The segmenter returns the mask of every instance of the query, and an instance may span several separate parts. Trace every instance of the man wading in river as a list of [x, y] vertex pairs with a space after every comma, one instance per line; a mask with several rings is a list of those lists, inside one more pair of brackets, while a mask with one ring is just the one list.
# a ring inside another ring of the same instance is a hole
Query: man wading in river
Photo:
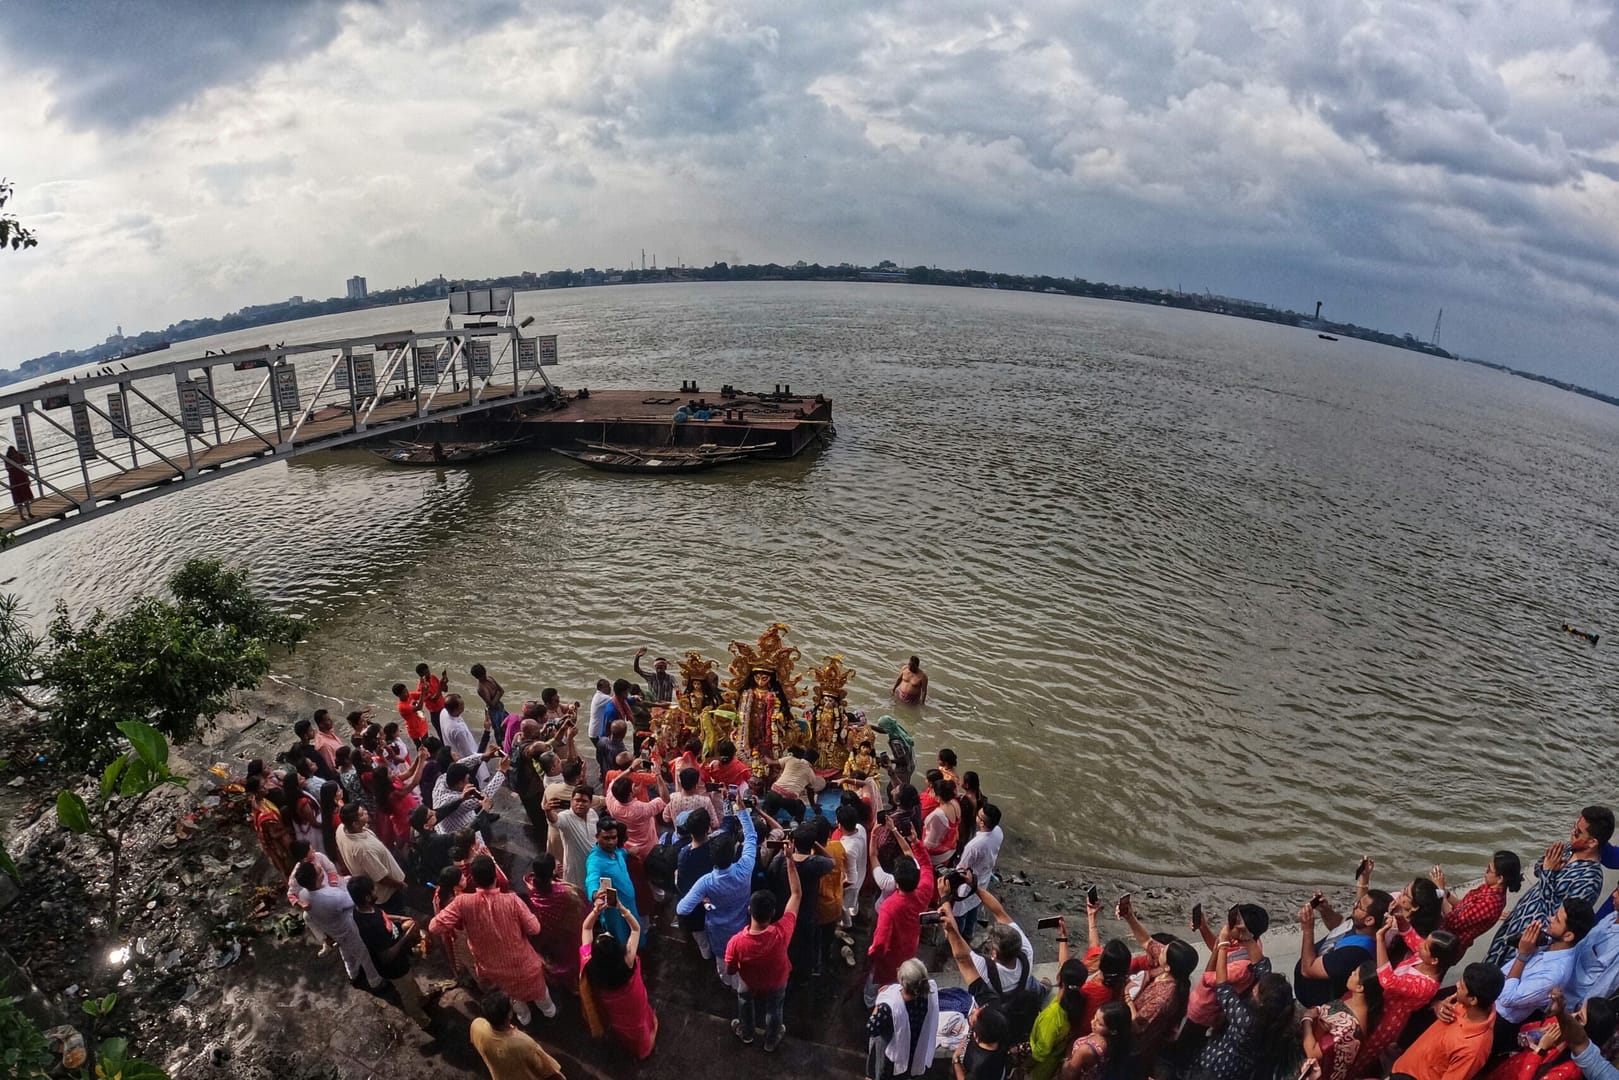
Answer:
[[925, 704], [928, 686], [928, 676], [921, 670], [919, 656], [912, 655], [906, 665], [899, 670], [892, 692], [893, 697], [901, 704], [921, 705]]

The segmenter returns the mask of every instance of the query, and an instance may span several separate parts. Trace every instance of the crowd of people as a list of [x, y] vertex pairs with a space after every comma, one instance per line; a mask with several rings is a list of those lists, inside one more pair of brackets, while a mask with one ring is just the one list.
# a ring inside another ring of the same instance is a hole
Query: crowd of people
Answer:
[[[690, 950], [712, 967], [714, 1001], [735, 999], [730, 1029], [739, 1046], [775, 1053], [786, 1037], [788, 988], [796, 982], [851, 978], [863, 989], [867, 1080], [936, 1074], [958, 1080], [1195, 1078], [1199, 1080], [1472, 1080], [1613, 1080], [1619, 982], [1619, 892], [1603, 899], [1604, 867], [1619, 868], [1612, 811], [1589, 805], [1527, 873], [1513, 851], [1495, 851], [1472, 887], [1454, 890], [1440, 866], [1376, 888], [1374, 859], [1363, 859], [1343, 911], [1322, 891], [1300, 909], [1299, 959], [1290, 972], [1275, 970], [1266, 946], [1272, 916], [1262, 905], [1242, 902], [1217, 915], [1194, 906], [1181, 934], [1146, 927], [1128, 894], [1108, 906], [1129, 934], [1103, 940], [1103, 898], [1089, 889], [1082, 949], [1063, 915], [1040, 919], [1034, 930], [1055, 945], [1055, 975], [1037, 977], [1035, 941], [997, 896], [1002, 812], [949, 747], [921, 769], [913, 736], [892, 716], [876, 721], [844, 771], [818, 769], [815, 749], [789, 748], [761, 774], [724, 738], [705, 756], [698, 741], [664, 755], [650, 736], [652, 716], [675, 692], [665, 661], [643, 670], [641, 651], [630, 679], [601, 680], [588, 707], [548, 690], [508, 712], [504, 687], [479, 664], [470, 670], [483, 715], [472, 720], [445, 673], [420, 664], [415, 685], [395, 684], [397, 719], [319, 711], [293, 726], [297, 741], [271, 765], [250, 762], [244, 783], [259, 841], [324, 952], [335, 948], [351, 982], [388, 995], [424, 1030], [435, 1027], [435, 1006], [412, 967], [436, 949], [453, 976], [484, 994], [469, 1036], [495, 1078], [561, 1076], [560, 1065], [531, 1034], [557, 1013], [556, 994], [576, 999], [591, 1033], [637, 1061], [655, 1054], [660, 1023], [641, 971], [645, 949]], [[538, 855], [522, 866], [490, 844], [509, 789]], [[895, 681], [895, 699], [925, 699], [926, 678], [914, 656]], [[954, 971], [943, 987], [925, 956]], [[1462, 965], [1476, 941], [1484, 958]]]

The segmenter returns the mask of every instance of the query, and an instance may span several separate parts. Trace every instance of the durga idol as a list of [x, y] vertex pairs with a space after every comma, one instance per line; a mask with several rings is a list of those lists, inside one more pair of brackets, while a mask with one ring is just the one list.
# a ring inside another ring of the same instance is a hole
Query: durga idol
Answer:
[[789, 746], [802, 745], [807, 741], [803, 727], [794, 721], [791, 710], [774, 669], [756, 666], [750, 673], [750, 684], [739, 693], [737, 704], [739, 734], [744, 742], [738, 750], [749, 758], [757, 771], [761, 771], [781, 756]]

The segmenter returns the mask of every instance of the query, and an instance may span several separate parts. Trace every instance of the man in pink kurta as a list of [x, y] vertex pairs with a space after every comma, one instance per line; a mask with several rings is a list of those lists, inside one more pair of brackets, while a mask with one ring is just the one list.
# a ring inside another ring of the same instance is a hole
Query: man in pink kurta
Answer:
[[475, 891], [458, 895], [432, 919], [429, 928], [433, 933], [464, 932], [472, 954], [478, 980], [504, 991], [512, 1001], [519, 1024], [526, 1025], [530, 1018], [528, 1003], [532, 1003], [548, 1018], [557, 1014], [545, 982], [544, 964], [529, 939], [540, 933], [540, 923], [527, 904], [513, 893], [497, 889], [494, 860], [486, 855], [473, 859], [470, 868]]

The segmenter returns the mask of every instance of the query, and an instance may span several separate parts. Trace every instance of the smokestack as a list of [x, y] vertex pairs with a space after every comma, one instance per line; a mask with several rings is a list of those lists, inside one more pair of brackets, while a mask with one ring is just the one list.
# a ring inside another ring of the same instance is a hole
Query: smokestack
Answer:
[[1319, 321], [1322, 304], [1322, 301], [1317, 300], [1316, 304], [1315, 319]]

